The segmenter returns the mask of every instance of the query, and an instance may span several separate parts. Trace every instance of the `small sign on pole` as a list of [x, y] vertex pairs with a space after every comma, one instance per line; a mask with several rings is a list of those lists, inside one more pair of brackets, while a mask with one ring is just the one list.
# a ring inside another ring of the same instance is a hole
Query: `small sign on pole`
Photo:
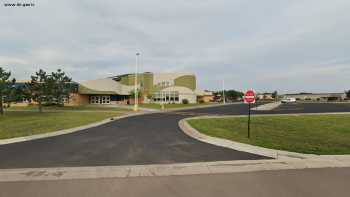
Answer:
[[244, 103], [247, 103], [248, 105], [248, 109], [249, 107], [248, 112], [248, 138], [250, 138], [250, 124], [251, 108], [251, 104], [256, 102], [255, 97], [255, 92], [252, 90], [248, 90], [244, 95]]

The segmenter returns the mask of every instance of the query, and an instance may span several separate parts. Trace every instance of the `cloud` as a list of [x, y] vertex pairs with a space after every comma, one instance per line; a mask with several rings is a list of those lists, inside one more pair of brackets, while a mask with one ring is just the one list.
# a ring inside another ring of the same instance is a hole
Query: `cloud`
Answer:
[[[140, 71], [169, 72], [196, 72], [200, 88], [209, 89], [220, 89], [223, 78], [227, 88], [242, 89], [253, 88], [260, 91], [280, 90], [285, 91], [342, 91], [347, 88], [349, 72], [350, 28], [350, 2], [345, 0], [322, 1], [316, 0], [275, 1], [211, 0], [186, 0], [171, 1], [157, 0], [141, 1], [137, 0], [119, 1], [108, 0], [102, 3], [96, 0], [78, 1], [63, 0], [59, 1], [40, 0], [35, 3], [36, 7], [18, 8], [0, 7], [0, 65], [11, 70], [17, 78], [24, 79], [41, 67], [50, 71], [61, 68], [71, 75], [75, 81], [87, 80], [117, 74], [134, 72], [135, 51], [142, 51]], [[325, 78], [332, 78], [332, 82], [326, 85], [322, 84]]]

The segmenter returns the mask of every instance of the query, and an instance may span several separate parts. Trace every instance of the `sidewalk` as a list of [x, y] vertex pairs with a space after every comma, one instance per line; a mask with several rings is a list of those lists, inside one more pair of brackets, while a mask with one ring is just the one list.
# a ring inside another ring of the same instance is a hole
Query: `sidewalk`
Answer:
[[250, 197], [254, 196], [265, 197], [295, 197], [299, 196], [316, 197], [329, 197], [333, 196], [342, 197], [348, 197], [350, 192], [349, 182], [350, 182], [350, 168], [323, 168], [321, 169], [286, 170], [255, 172], [229, 173], [227, 174], [211, 174], [157, 177], [117, 178], [79, 179], [71, 180], [39, 181], [0, 182], [0, 196], [8, 197], [12, 196], [21, 197], [87, 197], [113, 197], [117, 196], [126, 197], [142, 197], [146, 196], [157, 197], [210, 197], [214, 196], [219, 197], [230, 197], [234, 196], [243, 197]]
[[33, 181], [63, 180], [80, 179], [113, 178], [147, 177], [169, 176], [184, 175], [209, 174], [234, 173], [241, 172], [271, 171], [293, 169], [329, 168], [344, 167], [350, 167], [350, 156], [335, 156], [331, 157], [326, 156], [326, 157], [302, 159], [298, 158], [287, 158], [260, 160], [245, 160], [225, 161], [205, 162], [189, 163], [167, 164], [142, 165], [126, 166], [105, 166], [83, 167], [69, 167], [47, 168], [35, 168], [13, 169], [0, 169], [0, 182]]

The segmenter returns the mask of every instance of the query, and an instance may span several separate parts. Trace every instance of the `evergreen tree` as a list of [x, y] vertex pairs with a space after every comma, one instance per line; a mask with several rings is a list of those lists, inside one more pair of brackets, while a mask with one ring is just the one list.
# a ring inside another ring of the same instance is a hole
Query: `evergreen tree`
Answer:
[[10, 80], [11, 72], [6, 72], [1, 66], [0, 69], [0, 115], [3, 115], [4, 113], [4, 98], [5, 96], [8, 101], [9, 99], [9, 98], [12, 92], [13, 86], [15, 82], [15, 79]]
[[30, 90], [31, 96], [33, 100], [37, 101], [38, 105], [39, 112], [43, 112], [42, 107], [43, 102], [48, 100], [50, 95], [50, 88], [51, 84], [48, 82], [49, 77], [46, 72], [41, 69], [33, 75], [31, 77], [31, 81], [28, 85], [30, 86], [28, 86]]
[[49, 76], [49, 81], [51, 81], [53, 82], [52, 87], [52, 96], [57, 103], [58, 105], [63, 106], [64, 104], [64, 98], [69, 98], [69, 95], [72, 89], [71, 83], [72, 79], [67, 76], [61, 69], [58, 69], [57, 72], [52, 72], [50, 78]]

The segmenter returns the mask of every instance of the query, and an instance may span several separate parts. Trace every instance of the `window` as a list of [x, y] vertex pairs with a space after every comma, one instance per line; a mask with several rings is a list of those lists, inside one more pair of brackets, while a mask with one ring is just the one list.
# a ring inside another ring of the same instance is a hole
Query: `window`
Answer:
[[174, 84], [174, 82], [172, 81], [163, 81], [156, 84], [156, 86], [162, 87], [167, 87], [175, 85]]
[[110, 96], [90, 96], [90, 104], [110, 104], [111, 98]]
[[69, 98], [65, 96], [64, 98], [63, 96], [63, 102], [65, 103], [69, 103]]
[[153, 95], [153, 102], [162, 102], [171, 103], [175, 103], [179, 101], [179, 93], [176, 91], [164, 91], [160, 92], [155, 92]]
[[90, 99], [90, 104], [99, 104], [100, 102], [100, 96], [91, 96]]
[[101, 103], [102, 104], [110, 104], [110, 96], [102, 96]]

